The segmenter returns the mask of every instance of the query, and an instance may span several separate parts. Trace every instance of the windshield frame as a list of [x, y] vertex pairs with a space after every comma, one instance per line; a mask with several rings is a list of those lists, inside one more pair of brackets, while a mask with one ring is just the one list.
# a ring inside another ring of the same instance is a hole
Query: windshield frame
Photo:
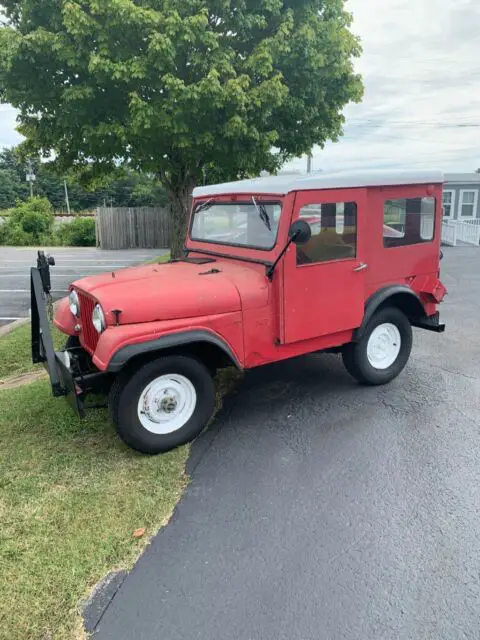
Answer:
[[[221, 197], [217, 198], [206, 198], [202, 200], [197, 200], [194, 204], [190, 218], [188, 233], [188, 237], [192, 242], [197, 243], [227, 247], [233, 247], [245, 250], [251, 250], [260, 251], [268, 253], [273, 251], [277, 244], [280, 227], [284, 206], [284, 201], [280, 198], [270, 198], [264, 199], [252, 194], [252, 196], [245, 194], [238, 199], [225, 199]], [[210, 200], [213, 207], [215, 204], [232, 205], [248, 205], [254, 207], [273, 205], [278, 205], [280, 208], [280, 213], [276, 231], [275, 237], [271, 246], [267, 247], [255, 245], [234, 243], [194, 237], [192, 234], [195, 217], [197, 210]], [[193, 247], [189, 251], [196, 251]]]

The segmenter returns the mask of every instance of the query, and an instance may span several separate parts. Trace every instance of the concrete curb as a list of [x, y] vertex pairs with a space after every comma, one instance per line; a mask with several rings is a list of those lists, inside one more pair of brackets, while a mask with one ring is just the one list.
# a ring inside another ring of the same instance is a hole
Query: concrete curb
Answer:
[[[31, 319], [30, 317], [25, 317], [27, 318], [22, 318], [2, 327], [0, 327], [0, 340], [4, 336], [8, 334], [12, 331], [28, 323], [30, 323]], [[54, 313], [56, 312], [58, 304], [61, 300], [56, 300], [53, 304]]]
[[91, 593], [85, 601], [81, 603], [84, 628], [87, 633], [93, 633], [97, 628], [105, 612], [128, 574], [127, 570], [119, 570], [108, 573], [94, 588]]
[[11, 323], [2, 327], [0, 327], [0, 338], [1, 338], [17, 328], [22, 326], [30, 322], [30, 317], [27, 317], [14, 321]]

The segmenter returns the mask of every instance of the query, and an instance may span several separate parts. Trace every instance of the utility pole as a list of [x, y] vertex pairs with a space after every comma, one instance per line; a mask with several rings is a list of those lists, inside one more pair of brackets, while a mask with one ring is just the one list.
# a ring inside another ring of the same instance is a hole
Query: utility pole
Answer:
[[68, 216], [71, 212], [70, 209], [69, 196], [68, 192], [68, 188], [66, 179], [64, 179], [65, 198], [66, 202]]
[[312, 171], [312, 155], [310, 152], [307, 156], [307, 173], [311, 173]]
[[30, 188], [30, 198], [33, 198], [33, 183], [36, 179], [36, 177], [34, 173], [33, 164], [31, 159], [28, 159], [26, 165], [26, 180], [29, 184]]

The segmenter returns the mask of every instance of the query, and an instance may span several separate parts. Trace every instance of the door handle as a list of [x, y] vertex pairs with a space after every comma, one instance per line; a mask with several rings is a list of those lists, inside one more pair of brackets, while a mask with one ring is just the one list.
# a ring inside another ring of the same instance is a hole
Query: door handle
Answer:
[[368, 268], [368, 264], [362, 263], [358, 266], [352, 270], [355, 272], [360, 272]]

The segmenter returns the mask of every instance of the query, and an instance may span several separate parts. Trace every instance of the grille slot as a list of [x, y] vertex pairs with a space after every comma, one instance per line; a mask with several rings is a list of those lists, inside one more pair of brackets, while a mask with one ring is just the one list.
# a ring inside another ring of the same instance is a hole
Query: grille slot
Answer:
[[82, 330], [81, 337], [85, 348], [92, 353], [95, 351], [99, 340], [99, 335], [93, 325], [92, 318], [92, 314], [96, 304], [96, 302], [81, 292], [77, 291], [80, 303], [80, 311]]

